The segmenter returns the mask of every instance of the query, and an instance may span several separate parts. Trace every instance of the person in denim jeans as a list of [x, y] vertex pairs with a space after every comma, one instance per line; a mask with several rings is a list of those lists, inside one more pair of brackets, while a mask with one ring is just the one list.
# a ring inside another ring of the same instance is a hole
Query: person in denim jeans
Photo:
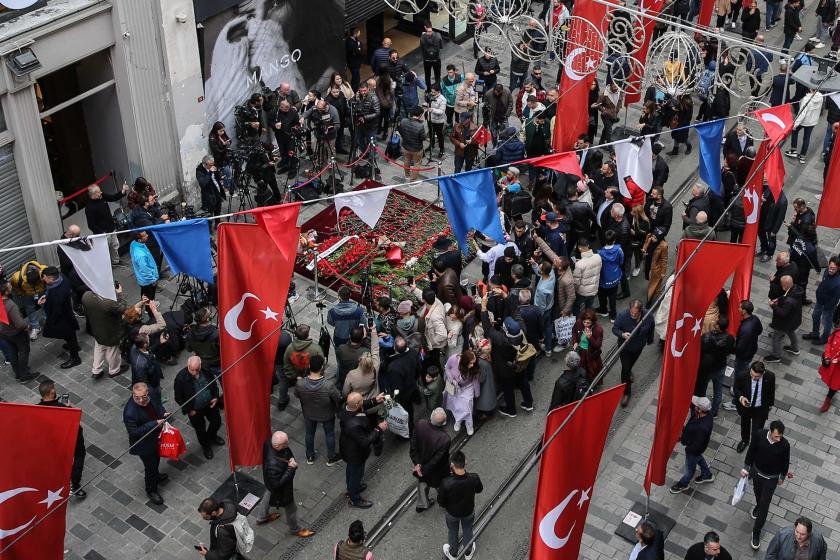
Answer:
[[727, 316], [720, 316], [710, 331], [703, 334], [701, 338], [701, 357], [695, 394], [704, 395], [710, 380], [713, 386], [713, 395], [711, 411], [711, 416], [716, 417], [722, 400], [723, 388], [722, 384], [728, 355], [735, 351], [735, 338], [727, 332], [729, 322]]
[[[832, 322], [834, 311], [840, 301], [840, 262], [840, 257], [832, 256], [824, 273], [822, 280], [817, 287], [814, 308], [812, 314], [812, 329], [810, 333], [805, 334], [801, 337], [806, 340], [811, 340], [813, 344], [825, 345], [832, 330]], [[822, 324], [822, 334], [819, 332]]]
[[310, 358], [309, 367], [309, 375], [299, 381], [295, 387], [294, 391], [300, 402], [304, 419], [306, 456], [307, 464], [313, 464], [315, 459], [315, 449], [314, 444], [315, 434], [318, 424], [322, 425], [326, 441], [327, 455], [327, 466], [332, 466], [341, 460], [336, 452], [335, 427], [335, 416], [342, 402], [342, 398], [334, 383], [328, 382], [322, 374], [325, 363], [324, 356], [315, 355]]
[[466, 460], [463, 452], [459, 450], [453, 453], [450, 458], [450, 465], [451, 475], [442, 480], [437, 496], [439, 505], [445, 509], [445, 516], [448, 533], [448, 542], [443, 545], [443, 552], [447, 559], [453, 560], [459, 555], [459, 528], [462, 532], [461, 539], [465, 546], [465, 553], [463, 557], [467, 560], [471, 560], [476, 551], [476, 544], [473, 540], [473, 527], [475, 512], [475, 495], [483, 492], [483, 485], [479, 476], [474, 473], [467, 473], [465, 467]]
[[692, 396], [693, 414], [684, 427], [679, 441], [685, 446], [685, 466], [682, 478], [669, 489], [672, 494], [678, 494], [688, 489], [691, 480], [698, 466], [700, 467], [701, 474], [693, 480], [698, 484], [714, 482], [715, 478], [704, 458], [703, 453], [708, 446], [713, 428], [713, 419], [709, 413], [712, 405], [707, 397]]

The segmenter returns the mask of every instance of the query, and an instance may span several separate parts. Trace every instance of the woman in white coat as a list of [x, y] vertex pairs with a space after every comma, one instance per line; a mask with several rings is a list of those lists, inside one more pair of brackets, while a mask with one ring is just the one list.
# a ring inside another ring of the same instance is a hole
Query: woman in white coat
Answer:
[[[791, 136], [791, 148], [785, 152], [786, 156], [794, 158], [798, 157], [800, 163], [804, 165], [809, 145], [811, 135], [813, 128], [819, 123], [823, 102], [823, 95], [814, 89], [812, 89], [803, 98], [799, 103], [799, 110], [794, 120], [794, 127]], [[801, 129], [804, 135], [801, 151], [797, 152], [798, 135]]]

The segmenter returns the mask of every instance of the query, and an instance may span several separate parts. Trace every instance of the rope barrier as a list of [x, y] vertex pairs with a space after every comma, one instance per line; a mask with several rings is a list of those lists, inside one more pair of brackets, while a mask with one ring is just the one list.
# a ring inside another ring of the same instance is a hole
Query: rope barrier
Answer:
[[375, 146], [376, 152], [380, 154], [385, 160], [392, 164], [401, 168], [405, 171], [426, 171], [435, 170], [437, 167], [412, 167], [404, 165], [390, 158], [377, 146]]
[[113, 176], [113, 170], [107, 174], [101, 177], [89, 185], [84, 187], [80, 189], [68, 196], [58, 201], [59, 206], [60, 205], [79, 196], [83, 193], [87, 192], [88, 188], [93, 185], [99, 185], [106, 179]]

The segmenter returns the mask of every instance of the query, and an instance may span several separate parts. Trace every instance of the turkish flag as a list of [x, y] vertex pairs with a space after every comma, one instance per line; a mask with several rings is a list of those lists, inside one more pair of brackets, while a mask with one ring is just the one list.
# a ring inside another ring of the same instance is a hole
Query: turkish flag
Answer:
[[[282, 234], [278, 231], [271, 237], [259, 225], [230, 223], [220, 224], [218, 232], [220, 332], [222, 379], [225, 396], [226, 421], [231, 470], [238, 466], [253, 466], [262, 464], [262, 447], [270, 432], [270, 395], [274, 359], [294, 262], [294, 251], [282, 253], [272, 239]], [[298, 243], [299, 229], [296, 225], [298, 205], [285, 211], [290, 219], [284, 235], [294, 247]]]
[[834, 228], [840, 228], [840, 142], [835, 139], [827, 172], [824, 183], [822, 195], [819, 206], [816, 221], [817, 225]]
[[[640, 0], [639, 9], [641, 12], [652, 17], [643, 18], [643, 41], [637, 52], [632, 55], [636, 60], [641, 61], [647, 60], [647, 56], [654, 28], [655, 20], [651, 18], [658, 16], [665, 4], [665, 0]], [[627, 89], [628, 93], [625, 96], [625, 106], [628, 106], [641, 100], [642, 96], [641, 85], [642, 87], [644, 65], [640, 64], [634, 64], [631, 68], [631, 74], [628, 80], [629, 85]], [[633, 35], [638, 36], [639, 31], [636, 31]]]
[[649, 496], [651, 484], [664, 485], [668, 459], [680, 435], [688, 410], [695, 383], [700, 354], [700, 335], [704, 317], [709, 306], [727, 279], [746, 255], [750, 254], [750, 249], [747, 245], [707, 241], [693, 254], [700, 244], [699, 240], [683, 239], [679, 244], [675, 270], [682, 270], [674, 283], [669, 317], [666, 332], [664, 356], [661, 376], [654, 438], [644, 484], [645, 490]]
[[522, 160], [533, 166], [549, 168], [563, 173], [572, 174], [577, 176], [583, 179], [584, 174], [581, 168], [578, 157], [575, 152], [563, 152]]
[[4, 453], [0, 453], [0, 556], [5, 560], [29, 560], [37, 558], [62, 558], [65, 528], [66, 501], [69, 496], [70, 476], [82, 410], [76, 408], [50, 407], [22, 404], [0, 403], [0, 424], [7, 427], [2, 438]]
[[473, 143], [482, 146], [486, 145], [492, 141], [492, 136], [490, 132], [487, 128], [488, 127], [481, 125], [474, 135], [472, 139]]
[[770, 141], [770, 148], [774, 147], [780, 144], [792, 130], [794, 121], [793, 117], [791, 103], [754, 111], [755, 116], [764, 129]]
[[[548, 441], [568, 417], [578, 403], [573, 403], [550, 411], [546, 419], [532, 528], [530, 560], [578, 560], [581, 539], [606, 438], [614, 413], [624, 391], [624, 383], [586, 398], [553, 440]], [[579, 449], [580, 453], [570, 453], [569, 449]]]
[[717, 0], [701, 0], [700, 12], [698, 16], [698, 25], [705, 27], [709, 27], [711, 23], [712, 14]]
[[596, 72], [602, 61], [604, 49], [603, 36], [599, 30], [606, 15], [606, 6], [594, 0], [576, 0], [574, 7], [574, 17], [566, 39], [567, 50], [563, 64], [563, 70], [559, 90], [561, 94], [557, 102], [553, 139], [553, 152], [563, 152], [572, 148], [580, 134], [586, 133], [588, 126], [588, 99], [590, 87], [596, 76]]
[[736, 269], [729, 295], [729, 332], [736, 336], [741, 319], [739, 311], [740, 302], [750, 298], [753, 267], [753, 258], [756, 245], [761, 206], [761, 197], [763, 189], [764, 166], [762, 162], [765, 157], [769, 140], [765, 139], [760, 145], [748, 177], [746, 185], [742, 193], [745, 222], [745, 227], [741, 243], [750, 247], [750, 252], [738, 265]]

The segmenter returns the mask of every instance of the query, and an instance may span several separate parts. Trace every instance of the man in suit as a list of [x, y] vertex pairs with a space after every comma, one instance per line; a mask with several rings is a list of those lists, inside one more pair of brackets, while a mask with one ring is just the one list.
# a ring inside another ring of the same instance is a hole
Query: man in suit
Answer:
[[147, 435], [151, 432], [159, 432], [163, 424], [170, 414], [165, 411], [158, 399], [150, 399], [150, 387], [146, 383], [140, 382], [132, 385], [132, 395], [124, 407], [123, 421], [129, 436], [130, 454], [139, 456], [144, 466], [144, 475], [145, 489], [150, 501], [156, 505], [161, 505], [165, 502], [158, 492], [158, 485], [168, 481], [168, 475], [159, 473], [159, 465], [160, 459], [158, 443], [158, 433]]
[[756, 361], [751, 364], [749, 375], [735, 380], [733, 389], [735, 394], [737, 411], [741, 418], [741, 440], [737, 445], [736, 449], [738, 453], [742, 452], [750, 442], [750, 435], [755, 431], [763, 427], [768, 417], [770, 407], [774, 405], [775, 395], [775, 375], [771, 372], [766, 372], [764, 362]]
[[739, 123], [733, 130], [726, 134], [723, 149], [723, 155], [726, 158], [733, 154], [737, 159], [743, 156], [747, 147], [753, 146], [753, 139], [748, 136], [744, 125]]

